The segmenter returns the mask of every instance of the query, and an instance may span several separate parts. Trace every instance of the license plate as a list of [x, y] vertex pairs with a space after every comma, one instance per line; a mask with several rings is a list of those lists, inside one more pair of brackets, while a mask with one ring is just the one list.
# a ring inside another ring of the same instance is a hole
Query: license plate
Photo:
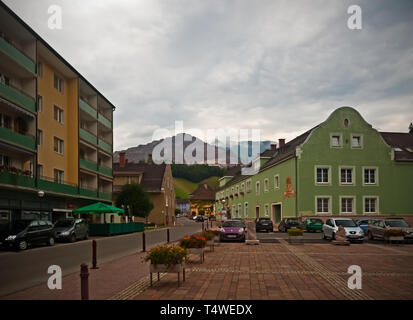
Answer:
[[228, 238], [235, 238], [237, 236], [235, 235], [227, 235]]
[[358, 238], [358, 236], [356, 235], [349, 235], [350, 238]]

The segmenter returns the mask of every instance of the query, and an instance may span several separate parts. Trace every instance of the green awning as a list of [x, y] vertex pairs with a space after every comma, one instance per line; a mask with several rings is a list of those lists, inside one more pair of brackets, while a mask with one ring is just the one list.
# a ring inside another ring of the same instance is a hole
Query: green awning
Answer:
[[124, 213], [124, 210], [110, 205], [99, 202], [94, 204], [93, 204], [73, 210], [73, 213], [78, 214], [95, 214], [114, 213]]

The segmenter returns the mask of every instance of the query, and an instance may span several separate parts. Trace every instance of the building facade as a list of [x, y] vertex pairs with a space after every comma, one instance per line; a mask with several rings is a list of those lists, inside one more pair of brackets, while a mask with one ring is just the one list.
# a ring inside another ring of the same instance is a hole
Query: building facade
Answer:
[[3, 223], [16, 219], [28, 219], [39, 218], [53, 220], [69, 215], [72, 209], [99, 201], [111, 203], [113, 178], [112, 173], [113, 118], [114, 106], [49, 45], [4, 4], [0, 1], [0, 215]]
[[215, 193], [213, 189], [206, 183], [204, 183], [199, 185], [195, 191], [189, 195], [190, 203], [190, 211], [192, 216], [204, 215], [206, 216], [215, 215], [214, 207]]
[[334, 111], [327, 120], [287, 143], [281, 140], [277, 149], [272, 152], [266, 151], [266, 156], [258, 158], [250, 165], [257, 166], [258, 172], [251, 176], [241, 175], [240, 168], [232, 175], [221, 178], [220, 187], [216, 192], [216, 207], [219, 212], [225, 209], [230, 211], [232, 217], [254, 218], [259, 217], [269, 217], [276, 223], [283, 217], [338, 216], [413, 216], [413, 202], [410, 200], [413, 188], [413, 135], [409, 133], [393, 133], [379, 132], [363, 119], [355, 109], [348, 107], [342, 107]]
[[154, 206], [147, 219], [137, 217], [133, 217], [135, 222], [148, 222], [160, 225], [170, 226], [174, 224], [176, 203], [175, 200], [175, 193], [171, 168], [169, 164], [162, 164], [158, 165], [153, 163], [150, 157], [146, 163], [129, 163], [125, 157], [125, 152], [119, 153], [119, 162], [114, 164], [113, 170], [114, 178], [114, 189], [113, 200], [115, 203], [117, 194], [120, 192], [123, 185], [133, 183], [139, 183], [148, 194]]

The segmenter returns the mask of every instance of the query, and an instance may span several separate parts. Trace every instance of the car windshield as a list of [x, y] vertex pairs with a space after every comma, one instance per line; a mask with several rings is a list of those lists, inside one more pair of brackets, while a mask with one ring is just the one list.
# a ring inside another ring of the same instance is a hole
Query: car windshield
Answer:
[[30, 220], [16, 220], [12, 227], [11, 232], [14, 233], [18, 233], [26, 229], [27, 227], [31, 222]]
[[225, 227], [239, 227], [239, 228], [243, 227], [243, 225], [241, 221], [233, 220], [229, 220], [231, 221], [225, 221], [222, 226]]
[[337, 226], [350, 227], [357, 227], [357, 224], [352, 220], [335, 220], [335, 222]]
[[73, 226], [74, 222], [74, 220], [60, 220], [55, 223], [54, 227], [61, 228], [69, 227]]
[[297, 219], [287, 219], [286, 222], [289, 223], [299, 223], [299, 220]]
[[315, 224], [316, 223], [322, 223], [322, 220], [320, 219], [310, 219], [311, 223]]
[[409, 227], [407, 223], [403, 220], [386, 220], [386, 225], [390, 226], [391, 227], [398, 227], [405, 228]]

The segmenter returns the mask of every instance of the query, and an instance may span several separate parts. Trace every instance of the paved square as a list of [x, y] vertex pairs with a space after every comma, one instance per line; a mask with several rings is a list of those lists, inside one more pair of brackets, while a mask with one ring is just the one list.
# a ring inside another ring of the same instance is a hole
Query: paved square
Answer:
[[[164, 274], [161, 280], [132, 298], [137, 300], [158, 299], [195, 300], [212, 299], [225, 300], [238, 299], [242, 300], [257, 299], [356, 299], [366, 300], [375, 299], [413, 299], [413, 245], [391, 245], [380, 243], [351, 244], [350, 246], [335, 246], [329, 243], [318, 244], [291, 245], [281, 239], [279, 243], [264, 243], [257, 246], [249, 246], [237, 243], [222, 243], [212, 252], [206, 251], [205, 262], [201, 265], [194, 256], [187, 265], [186, 281], [178, 287], [176, 274]], [[350, 265], [359, 265], [362, 269], [362, 290], [348, 289], [347, 282], [350, 275], [346, 271]]]

